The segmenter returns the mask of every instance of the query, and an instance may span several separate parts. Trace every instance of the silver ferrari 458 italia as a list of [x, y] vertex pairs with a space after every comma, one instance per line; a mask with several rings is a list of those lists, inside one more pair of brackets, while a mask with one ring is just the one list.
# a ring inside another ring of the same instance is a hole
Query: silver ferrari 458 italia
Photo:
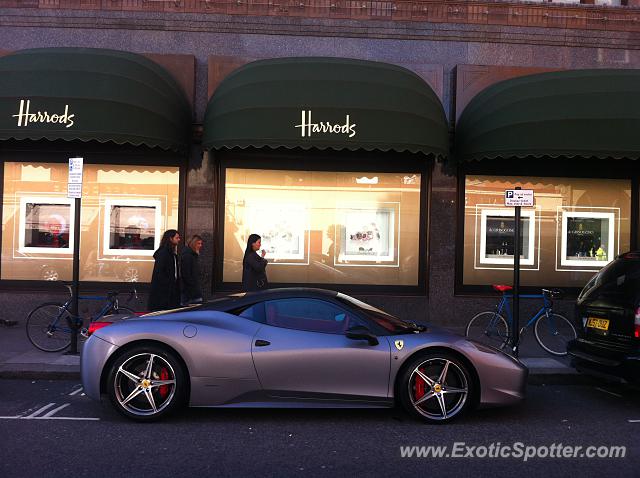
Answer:
[[87, 395], [96, 400], [107, 394], [114, 407], [126, 417], [142, 421], [158, 419], [184, 405], [196, 407], [389, 407], [399, 404], [416, 417], [431, 422], [446, 422], [476, 406], [498, 406], [516, 403], [524, 397], [527, 369], [517, 360], [497, 350], [440, 329], [402, 320], [344, 294], [320, 289], [292, 288], [233, 295], [195, 306], [120, 320], [96, 329], [84, 345], [81, 360], [82, 382]]

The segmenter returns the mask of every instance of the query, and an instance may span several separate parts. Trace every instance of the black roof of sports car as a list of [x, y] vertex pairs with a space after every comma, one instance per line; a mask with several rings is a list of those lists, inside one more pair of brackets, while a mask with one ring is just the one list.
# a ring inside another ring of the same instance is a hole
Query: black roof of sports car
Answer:
[[216, 310], [225, 311], [266, 300], [272, 300], [286, 298], [308, 297], [315, 298], [337, 298], [338, 292], [330, 290], [315, 288], [293, 287], [291, 288], [281, 288], [267, 289], [262, 291], [235, 293], [213, 299], [201, 305], [198, 309], [203, 310]]

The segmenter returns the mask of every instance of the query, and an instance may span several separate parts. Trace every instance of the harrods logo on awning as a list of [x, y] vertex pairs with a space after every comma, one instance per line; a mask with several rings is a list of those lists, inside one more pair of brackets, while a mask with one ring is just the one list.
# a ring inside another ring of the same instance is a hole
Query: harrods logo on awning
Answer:
[[312, 121], [312, 114], [311, 110], [301, 110], [301, 124], [295, 125], [295, 128], [301, 128], [301, 137], [310, 137], [314, 134], [322, 133], [339, 134], [348, 134], [349, 139], [356, 135], [356, 123], [350, 124], [350, 115], [347, 114], [344, 124], [328, 122], [329, 121], [314, 123]]
[[64, 124], [66, 128], [73, 126], [75, 114], [69, 114], [69, 105], [65, 104], [64, 114], [60, 114], [56, 113], [52, 114], [46, 111], [42, 111], [30, 112], [30, 100], [21, 99], [20, 102], [18, 114], [11, 116], [17, 119], [17, 127], [25, 127], [32, 123], [51, 123]]

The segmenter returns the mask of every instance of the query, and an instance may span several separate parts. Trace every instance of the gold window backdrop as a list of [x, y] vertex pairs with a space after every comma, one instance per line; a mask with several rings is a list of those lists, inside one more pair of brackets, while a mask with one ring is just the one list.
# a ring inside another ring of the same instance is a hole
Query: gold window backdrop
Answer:
[[583, 287], [590, 277], [621, 253], [630, 249], [631, 180], [621, 179], [588, 179], [541, 177], [472, 176], [465, 178], [464, 259], [464, 284], [471, 285], [511, 284], [514, 252], [513, 243], [514, 209], [504, 207], [504, 191], [519, 186], [523, 189], [534, 189], [535, 208], [522, 208], [521, 284], [530, 286]]
[[[84, 164], [80, 246], [80, 279], [84, 281], [128, 282], [149, 282], [153, 267], [153, 254], [164, 230], [178, 227], [179, 169], [174, 167], [103, 165]], [[2, 256], [1, 273], [2, 279], [25, 280], [72, 280], [74, 201], [66, 197], [68, 164], [6, 162], [4, 169]]]
[[420, 175], [396, 173], [293, 171], [278, 170], [226, 169], [223, 281], [240, 283], [242, 275], [242, 260], [248, 236], [253, 233], [260, 234], [269, 264], [267, 272], [270, 282], [293, 283], [394, 285], [413, 286], [418, 285], [420, 216]]

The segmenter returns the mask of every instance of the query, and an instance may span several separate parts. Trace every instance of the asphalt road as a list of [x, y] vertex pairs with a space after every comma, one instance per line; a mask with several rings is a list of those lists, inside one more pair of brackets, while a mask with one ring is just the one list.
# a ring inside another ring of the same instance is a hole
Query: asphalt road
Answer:
[[[398, 410], [235, 410], [193, 409], [183, 411], [160, 423], [140, 424], [130, 422], [113, 411], [108, 403], [95, 403], [83, 396], [80, 384], [72, 381], [0, 380], [0, 409], [1, 477], [98, 476], [329, 476], [518, 476], [590, 476], [613, 475], [617, 478], [640, 476], [640, 393], [597, 383], [578, 385], [530, 385], [527, 400], [519, 406], [504, 409], [477, 411], [451, 424], [428, 425], [414, 420]], [[457, 442], [456, 453], [463, 455], [474, 445], [473, 454], [483, 455], [485, 448], [498, 441], [502, 450], [517, 443], [535, 448], [557, 444], [584, 447], [617, 445], [626, 447], [626, 458], [616, 458], [522, 458], [461, 457], [457, 458], [401, 458], [401, 446], [447, 446], [449, 455]]]

